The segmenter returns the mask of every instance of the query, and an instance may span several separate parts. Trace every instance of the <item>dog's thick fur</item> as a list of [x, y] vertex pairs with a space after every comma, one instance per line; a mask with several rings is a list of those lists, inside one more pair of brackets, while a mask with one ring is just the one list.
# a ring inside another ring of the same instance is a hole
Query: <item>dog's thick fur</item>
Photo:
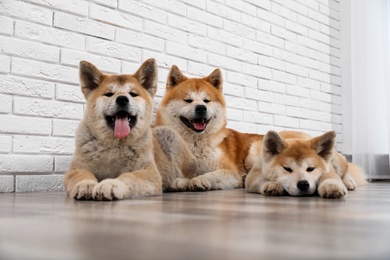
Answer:
[[261, 135], [239, 133], [234, 130], [226, 128], [226, 106], [222, 91], [222, 75], [219, 69], [214, 70], [209, 76], [202, 78], [186, 78], [177, 66], [173, 65], [167, 77], [166, 91], [157, 111], [155, 125], [160, 126], [167, 126], [176, 130], [182, 137], [196, 158], [197, 170], [193, 173], [197, 176], [189, 180], [189, 190], [198, 191], [239, 188], [243, 186], [243, 179], [253, 164], [255, 150], [251, 148], [252, 144], [262, 139]]
[[354, 190], [357, 186], [365, 183], [364, 175], [360, 168], [351, 163], [348, 163], [344, 157], [334, 149], [336, 135], [334, 131], [328, 132], [318, 137], [313, 138], [301, 132], [284, 131], [279, 133], [270, 130], [265, 136], [262, 143], [259, 148], [260, 152], [258, 159], [249, 173], [246, 179], [246, 188], [247, 192], [256, 193], [272, 196], [287, 194], [294, 196], [310, 195], [318, 192], [319, 196], [326, 198], [340, 198], [346, 195], [348, 190]]
[[[134, 75], [113, 75], [103, 74], [93, 65], [85, 61], [80, 62], [80, 73], [81, 89], [87, 102], [84, 117], [80, 123], [76, 135], [76, 148], [69, 168], [65, 176], [64, 182], [65, 190], [70, 197], [77, 199], [112, 200], [147, 196], [160, 195], [163, 190], [182, 190], [182, 171], [191, 172], [195, 166], [193, 156], [179, 135], [167, 127], [159, 127], [152, 131], [151, 127], [153, 111], [153, 100], [157, 87], [157, 66], [154, 59], [146, 60]], [[159, 161], [157, 166], [155, 158]]]

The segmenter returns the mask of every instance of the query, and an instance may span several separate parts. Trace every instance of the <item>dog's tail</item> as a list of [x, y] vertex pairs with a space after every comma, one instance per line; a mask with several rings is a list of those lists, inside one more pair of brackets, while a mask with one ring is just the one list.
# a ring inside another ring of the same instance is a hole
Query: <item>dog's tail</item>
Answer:
[[367, 184], [367, 178], [364, 172], [364, 170], [357, 165], [353, 163], [348, 163], [348, 171], [358, 186]]

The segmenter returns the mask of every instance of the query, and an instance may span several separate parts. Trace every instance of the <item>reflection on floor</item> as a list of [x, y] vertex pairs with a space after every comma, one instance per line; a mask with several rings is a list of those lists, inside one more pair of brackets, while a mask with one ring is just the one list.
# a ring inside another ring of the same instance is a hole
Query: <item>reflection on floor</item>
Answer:
[[0, 194], [0, 259], [140, 259], [313, 259], [390, 259], [390, 182], [368, 183], [368, 185], [350, 193], [344, 200], [328, 200], [317, 197], [266, 197], [254, 194], [246, 194], [243, 189], [197, 193], [168, 193], [158, 197], [114, 202], [78, 202], [68, 198], [63, 192]]

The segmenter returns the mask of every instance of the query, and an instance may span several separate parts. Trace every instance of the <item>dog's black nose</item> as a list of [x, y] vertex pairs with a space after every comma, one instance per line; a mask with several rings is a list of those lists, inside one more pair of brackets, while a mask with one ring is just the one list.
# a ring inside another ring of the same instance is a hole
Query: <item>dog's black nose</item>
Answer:
[[310, 185], [308, 182], [309, 181], [303, 180], [301, 182], [300, 180], [297, 184], [297, 188], [301, 191], [307, 191], [309, 189]]
[[197, 105], [195, 108], [195, 113], [199, 115], [204, 115], [207, 111], [207, 107], [203, 105]]
[[129, 99], [125, 96], [118, 96], [116, 99], [116, 103], [120, 106], [125, 106], [129, 103]]

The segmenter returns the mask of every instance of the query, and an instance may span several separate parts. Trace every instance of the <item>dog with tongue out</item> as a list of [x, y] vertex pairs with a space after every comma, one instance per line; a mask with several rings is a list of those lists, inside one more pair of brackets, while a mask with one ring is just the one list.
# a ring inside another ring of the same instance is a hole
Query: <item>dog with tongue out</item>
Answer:
[[103, 73], [90, 63], [85, 61], [80, 61], [80, 75], [81, 89], [86, 100], [86, 107], [84, 116], [80, 123], [76, 133], [76, 148], [68, 170], [64, 179], [65, 190], [70, 197], [79, 200], [113, 200], [158, 195], [164, 190], [180, 190], [182, 171], [191, 172], [193, 156], [179, 135], [168, 127], [162, 127], [154, 129], [150, 128], [153, 112], [153, 98], [157, 89], [157, 66], [154, 59], [149, 59], [142, 64], [135, 74], [111, 75]]

